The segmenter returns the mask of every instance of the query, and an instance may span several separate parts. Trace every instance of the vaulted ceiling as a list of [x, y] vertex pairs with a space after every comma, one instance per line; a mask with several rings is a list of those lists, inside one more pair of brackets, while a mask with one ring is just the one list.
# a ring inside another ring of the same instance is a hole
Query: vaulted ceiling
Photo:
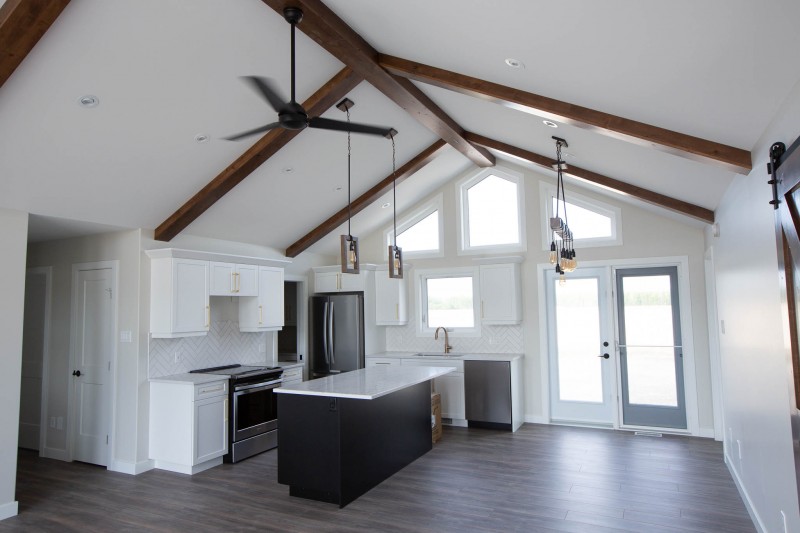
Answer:
[[[289, 91], [289, 26], [280, 14], [285, 5], [301, 6], [306, 14], [297, 31], [297, 99], [326, 118], [345, 118], [333, 105], [345, 95], [355, 102], [352, 121], [392, 126], [400, 132], [396, 139], [398, 167], [407, 165], [397, 192], [400, 212], [471, 166], [486, 166], [515, 154], [542, 166], [553, 156], [552, 134], [568, 139], [571, 165], [579, 177], [708, 222], [735, 173], [747, 173], [750, 151], [800, 76], [800, 68], [783, 57], [800, 44], [793, 22], [800, 19], [800, 5], [790, 0], [678, 2], [594, 1], [378, 0], [201, 0], [165, 2], [156, 0], [30, 2], [6, 0], [0, 13], [0, 206], [35, 213], [36, 238], [63, 236], [66, 225], [84, 233], [93, 225], [155, 229], [165, 240], [178, 232], [271, 246], [282, 250], [330, 253], [336, 246], [337, 213], [346, 205], [346, 134], [310, 129], [291, 136], [280, 130], [235, 143], [221, 137], [276, 120], [272, 109], [238, 78], [245, 75], [269, 76], [287, 96]], [[353, 223], [355, 234], [371, 232], [388, 222], [386, 178], [391, 174], [391, 142], [379, 137], [353, 135], [353, 198], [368, 192]], [[77, 102], [83, 95], [96, 95], [100, 105], [86, 109]], [[524, 68], [509, 68], [506, 57], [523, 62]], [[557, 122], [557, 131], [543, 125], [543, 117]]]

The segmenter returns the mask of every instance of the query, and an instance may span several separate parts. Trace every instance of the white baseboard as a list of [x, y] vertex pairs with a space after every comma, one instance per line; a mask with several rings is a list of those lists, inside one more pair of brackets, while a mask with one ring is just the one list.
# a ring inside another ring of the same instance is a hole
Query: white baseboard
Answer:
[[740, 478], [739, 474], [735, 468], [727, 453], [724, 453], [724, 460], [741, 496], [747, 510], [755, 526], [759, 533], [769, 533], [761, 520], [759, 515], [752, 504], [750, 497]]
[[59, 460], [68, 462], [72, 460], [69, 456], [68, 450], [64, 449], [52, 448], [46, 447], [40, 451], [40, 457]]
[[545, 416], [539, 415], [524, 415], [524, 423], [545, 424], [549, 424], [550, 422], [549, 418]]
[[154, 461], [150, 460], [140, 461], [135, 463], [127, 461], [112, 460], [108, 466], [107, 469], [111, 471], [123, 473], [131, 475], [137, 475], [155, 468]]
[[11, 517], [18, 515], [18, 501], [14, 501], [1, 505], [0, 506], [0, 520], [4, 520]]
[[715, 431], [713, 427], [711, 428], [698, 428], [698, 430], [695, 436], [705, 438], [715, 438]]

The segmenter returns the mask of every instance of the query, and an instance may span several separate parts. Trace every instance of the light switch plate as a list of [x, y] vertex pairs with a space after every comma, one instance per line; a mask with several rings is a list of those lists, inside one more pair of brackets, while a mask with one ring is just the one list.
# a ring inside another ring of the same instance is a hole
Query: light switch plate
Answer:
[[120, 331], [120, 342], [124, 343], [128, 343], [132, 342], [132, 332], [128, 330], [124, 331]]

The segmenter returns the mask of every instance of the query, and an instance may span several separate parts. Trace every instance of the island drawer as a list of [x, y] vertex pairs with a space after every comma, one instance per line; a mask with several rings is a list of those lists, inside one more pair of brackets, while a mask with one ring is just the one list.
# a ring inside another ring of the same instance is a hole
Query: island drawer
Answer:
[[369, 358], [369, 356], [366, 360], [366, 367], [380, 366], [389, 365], [401, 365], [401, 359], [397, 358]]

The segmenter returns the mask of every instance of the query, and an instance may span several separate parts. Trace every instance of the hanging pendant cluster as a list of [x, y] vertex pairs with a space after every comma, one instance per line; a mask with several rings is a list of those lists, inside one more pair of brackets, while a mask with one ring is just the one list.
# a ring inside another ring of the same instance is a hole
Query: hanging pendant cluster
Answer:
[[[562, 285], [566, 283], [565, 273], [575, 271], [577, 264], [573, 235], [568, 225], [567, 218], [565, 194], [563, 180], [563, 171], [566, 167], [566, 163], [562, 159], [561, 146], [568, 147], [567, 140], [555, 136], [551, 137], [556, 141], [556, 152], [557, 158], [554, 166], [557, 172], [557, 196], [555, 217], [550, 218], [551, 241], [549, 261], [555, 265], [555, 269], [559, 276], [559, 281]], [[560, 217], [563, 206], [563, 219]]]
[[[351, 208], [351, 133], [348, 128], [347, 135], [347, 175], [348, 197], [348, 230], [347, 235], [341, 235], [340, 239], [341, 245], [341, 260], [342, 272], [356, 274], [360, 273], [360, 260], [358, 238], [351, 235], [351, 219], [352, 215]], [[346, 98], [335, 106], [347, 114], [347, 123], [350, 124], [350, 109], [355, 103], [347, 98]]]
[[390, 278], [402, 279], [404, 271], [403, 265], [402, 250], [397, 244], [396, 207], [396, 149], [394, 137], [398, 132], [392, 128], [387, 136], [392, 142], [392, 167], [393, 199], [392, 203], [393, 211], [393, 240], [392, 244], [388, 246], [388, 270]]

